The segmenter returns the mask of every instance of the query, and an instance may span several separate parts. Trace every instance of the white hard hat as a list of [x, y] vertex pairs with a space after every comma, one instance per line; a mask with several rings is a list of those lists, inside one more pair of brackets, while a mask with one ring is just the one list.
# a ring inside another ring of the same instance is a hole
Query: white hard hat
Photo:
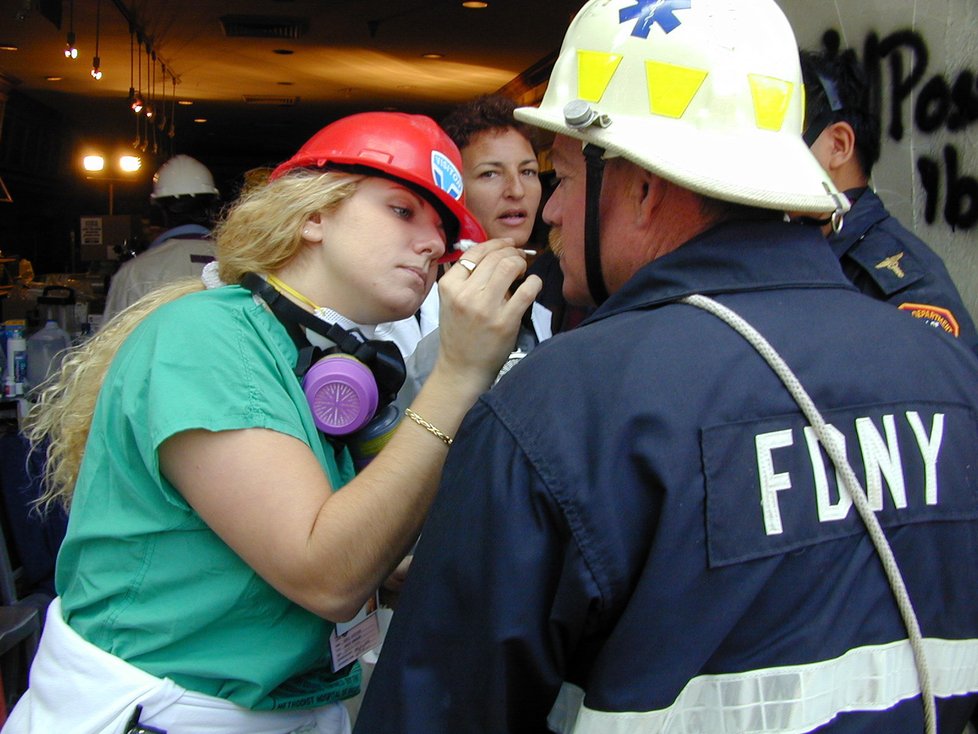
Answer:
[[804, 110], [803, 89], [797, 46], [792, 29], [774, 0], [590, 0], [578, 13], [567, 32], [540, 108], [517, 108], [516, 119], [604, 148], [606, 157], [620, 156], [662, 177], [705, 196], [770, 209], [805, 212], [846, 211], [849, 206], [801, 138]]
[[163, 164], [153, 177], [153, 191], [151, 195], [151, 199], [170, 197], [205, 195], [218, 195], [219, 191], [215, 186], [212, 174], [205, 166], [195, 159], [187, 155], [180, 154], [173, 157]]

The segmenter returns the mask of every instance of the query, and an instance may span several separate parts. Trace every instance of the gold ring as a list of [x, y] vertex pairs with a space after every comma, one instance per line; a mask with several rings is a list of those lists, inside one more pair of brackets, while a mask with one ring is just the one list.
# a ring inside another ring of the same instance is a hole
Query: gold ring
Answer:
[[471, 274], [477, 267], [477, 263], [467, 259], [463, 258], [458, 260], [458, 264], [464, 268]]

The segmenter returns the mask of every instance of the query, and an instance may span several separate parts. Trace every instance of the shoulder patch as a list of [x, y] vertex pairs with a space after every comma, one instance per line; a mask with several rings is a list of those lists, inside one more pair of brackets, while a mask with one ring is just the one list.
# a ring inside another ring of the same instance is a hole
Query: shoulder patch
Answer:
[[927, 269], [914, 252], [905, 248], [899, 248], [899, 243], [885, 242], [875, 239], [863, 238], [846, 253], [846, 257], [856, 263], [861, 268], [883, 293], [888, 296], [908, 288], [923, 278], [927, 273]]
[[905, 311], [915, 318], [922, 319], [931, 325], [944, 331], [956, 337], [960, 336], [960, 328], [957, 320], [952, 312], [945, 308], [927, 304], [912, 303], [908, 302], [898, 305], [899, 310]]

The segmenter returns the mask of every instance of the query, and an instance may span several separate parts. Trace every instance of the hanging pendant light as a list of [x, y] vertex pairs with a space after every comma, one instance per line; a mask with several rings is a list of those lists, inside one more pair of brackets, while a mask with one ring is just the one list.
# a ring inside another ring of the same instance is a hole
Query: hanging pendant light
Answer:
[[74, 30], [73, 14], [74, 6], [74, 0], [70, 0], [69, 5], [70, 22], [69, 23], [69, 31], [67, 32], [66, 41], [64, 52], [65, 57], [71, 59], [76, 59], [78, 55], [78, 50], [76, 46], [76, 38]]
[[132, 147], [137, 150], [142, 149], [143, 140], [142, 133], [143, 124], [142, 119], [143, 121], [142, 115], [138, 114], [135, 116], [136, 126], [136, 136], [132, 143]]
[[161, 75], [162, 79], [161, 88], [161, 98], [157, 115], [157, 127], [160, 132], [165, 130], [167, 121], [166, 108], [166, 66], [161, 62]]
[[102, 72], [100, 68], [99, 46], [100, 34], [100, 12], [101, 0], [98, 0], [97, 5], [96, 33], [95, 48], [95, 54], [93, 58], [93, 63], [91, 71], [91, 76], [96, 80], [101, 80], [102, 76]]
[[[146, 104], [149, 95], [141, 95], [143, 102], [140, 112], [137, 113], [137, 149], [141, 150], [145, 153], [146, 145], [145, 132], [148, 122], [144, 120]], [[141, 44], [138, 53], [140, 58], [139, 81], [140, 91], [142, 88], [142, 74], [141, 65], [142, 47]]]
[[152, 150], [155, 156], [158, 152], [157, 126], [156, 122], [159, 116], [158, 111], [158, 104], [156, 94], [156, 54], [154, 50], [151, 55], [153, 63], [152, 70], [152, 78], [150, 90], [150, 98], [153, 102], [153, 106], [147, 106], [147, 115], [150, 132], [152, 136]]
[[171, 73], [172, 89], [172, 93], [170, 119], [170, 126], [168, 132], [168, 136], [172, 142], [175, 137], [175, 122], [176, 102], [177, 98], [176, 91], [176, 76]]
[[135, 32], [132, 26], [130, 26], [130, 78], [129, 101], [129, 105], [132, 111], [137, 114], [141, 111], [143, 104], [141, 94], [137, 94], [134, 85], [134, 40]]
[[155, 58], [155, 52], [151, 52], [149, 45], [147, 43], [147, 102], [144, 109], [144, 113], [147, 119], [152, 119], [154, 114], [153, 102], [154, 92], [154, 86], [150, 79], [155, 80], [155, 69], [151, 69], [151, 58]]
[[147, 41], [147, 91], [145, 97], [145, 103], [142, 114], [140, 116], [142, 123], [142, 131], [139, 149], [144, 152], [147, 151], [149, 139], [149, 131], [150, 123], [149, 119], [151, 108], [151, 101], [149, 89], [149, 45]]

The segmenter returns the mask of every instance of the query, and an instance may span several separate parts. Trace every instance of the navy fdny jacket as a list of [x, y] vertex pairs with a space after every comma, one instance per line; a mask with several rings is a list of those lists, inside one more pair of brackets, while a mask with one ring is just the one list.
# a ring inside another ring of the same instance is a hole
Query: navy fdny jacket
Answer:
[[540, 345], [476, 404], [461, 426], [356, 726], [358, 734], [491, 732], [670, 733], [806, 732], [920, 734], [924, 717], [908, 638], [878, 558], [848, 495], [841, 494], [835, 471], [782, 383], [741, 336], [711, 314], [675, 301], [691, 293], [710, 295], [742, 315], [773, 343], [845, 442], [846, 452], [894, 549], [921, 624], [944, 734], [960, 734], [978, 696], [978, 512], [978, 361], [958, 342], [855, 291], [819, 233], [778, 222], [721, 225], [646, 266], [580, 326]]
[[887, 211], [879, 197], [870, 188], [845, 193], [855, 201], [851, 210], [845, 215], [843, 231], [830, 237], [829, 241], [847, 276], [861, 291], [873, 297], [890, 303], [913, 316], [924, 320], [934, 327], [958, 338], [978, 355], [978, 332], [941, 258], [927, 245], [907, 229]]

